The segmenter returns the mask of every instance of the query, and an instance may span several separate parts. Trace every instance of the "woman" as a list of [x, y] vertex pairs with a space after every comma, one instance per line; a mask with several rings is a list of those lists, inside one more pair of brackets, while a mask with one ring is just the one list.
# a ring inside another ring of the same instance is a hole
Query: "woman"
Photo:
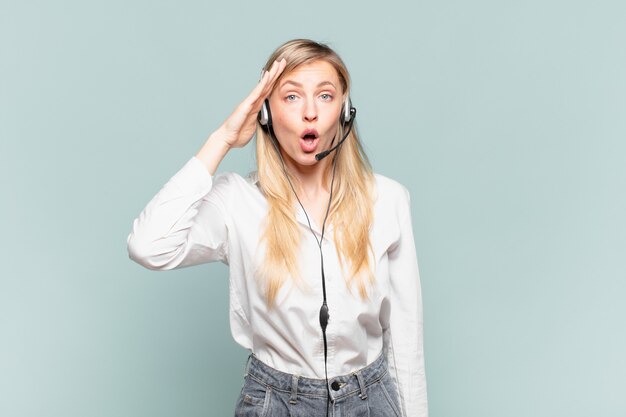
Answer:
[[[422, 338], [422, 305], [419, 275], [412, 230], [408, 189], [393, 180], [373, 173], [353, 125], [356, 113], [349, 100], [350, 80], [345, 64], [329, 46], [298, 38], [281, 45], [267, 61], [259, 83], [200, 149], [151, 200], [134, 223], [127, 244], [130, 258], [152, 270], [169, 270], [218, 260], [230, 266], [230, 322], [234, 340], [250, 351], [243, 386], [234, 415], [293, 416], [428, 416]], [[256, 130], [257, 171], [244, 177], [234, 173], [216, 173], [219, 164], [229, 149], [247, 146]]]

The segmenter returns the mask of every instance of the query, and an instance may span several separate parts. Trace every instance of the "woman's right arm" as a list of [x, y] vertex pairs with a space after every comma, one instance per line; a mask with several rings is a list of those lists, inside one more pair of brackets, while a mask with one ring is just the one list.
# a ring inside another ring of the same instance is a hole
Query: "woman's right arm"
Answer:
[[127, 239], [127, 243], [129, 258], [151, 270], [166, 270], [215, 261], [228, 262], [227, 244], [228, 240], [228, 211], [224, 209], [225, 196], [228, 186], [227, 177], [223, 175], [212, 176], [201, 161], [195, 155], [170, 179], [148, 203], [137, 218], [133, 222], [132, 229]]
[[161, 189], [150, 201], [134, 221], [132, 229], [127, 238], [129, 258], [151, 270], [166, 270], [215, 261], [228, 262], [227, 242], [228, 238], [228, 219], [229, 211], [225, 205], [228, 185], [228, 177], [223, 175], [214, 176], [220, 162], [232, 147], [243, 147], [251, 140], [256, 126], [256, 116], [263, 102], [286, 64], [284, 60], [273, 64], [270, 70], [265, 72], [256, 87], [217, 130], [211, 134], [203, 146]]

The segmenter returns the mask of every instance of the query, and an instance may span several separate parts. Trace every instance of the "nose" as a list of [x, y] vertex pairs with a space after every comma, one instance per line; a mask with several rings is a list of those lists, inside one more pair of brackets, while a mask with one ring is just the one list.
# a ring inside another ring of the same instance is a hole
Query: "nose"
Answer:
[[311, 122], [317, 120], [318, 116], [316, 104], [314, 100], [307, 100], [305, 104], [305, 106], [303, 110], [303, 117], [304, 121]]

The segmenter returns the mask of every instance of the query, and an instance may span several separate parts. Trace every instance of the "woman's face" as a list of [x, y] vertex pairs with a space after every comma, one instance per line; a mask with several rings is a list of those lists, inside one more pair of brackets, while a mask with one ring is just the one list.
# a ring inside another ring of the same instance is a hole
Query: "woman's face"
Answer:
[[336, 133], [343, 100], [343, 93], [338, 74], [334, 67], [326, 61], [319, 60], [298, 67], [291, 72], [284, 75], [269, 98], [274, 132], [285, 156], [297, 165], [308, 166], [316, 164], [315, 155], [329, 148]]

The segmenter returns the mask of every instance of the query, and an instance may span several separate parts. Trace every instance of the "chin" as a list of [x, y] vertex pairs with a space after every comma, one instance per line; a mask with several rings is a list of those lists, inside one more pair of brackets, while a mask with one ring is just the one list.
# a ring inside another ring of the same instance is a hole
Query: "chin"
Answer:
[[316, 164], [320, 161], [315, 160], [315, 156], [318, 152], [314, 153], [301, 155], [296, 161], [298, 164], [306, 166], [311, 166]]

